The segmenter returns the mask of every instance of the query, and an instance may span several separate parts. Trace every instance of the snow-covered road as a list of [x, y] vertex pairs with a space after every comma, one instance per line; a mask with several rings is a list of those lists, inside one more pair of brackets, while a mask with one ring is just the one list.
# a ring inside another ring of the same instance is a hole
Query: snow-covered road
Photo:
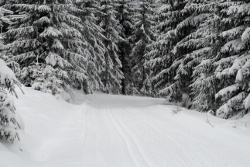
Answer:
[[[177, 107], [165, 104], [165, 100], [140, 97], [101, 95], [89, 95], [82, 98], [82, 104], [72, 105], [55, 99], [51, 96], [40, 93], [35, 93], [31, 90], [27, 90], [28, 94], [24, 95], [26, 98], [21, 97], [18, 107], [26, 125], [26, 129], [22, 139], [22, 142], [8, 149], [13, 152], [8, 152], [0, 149], [0, 155], [5, 159], [0, 161], [0, 167], [6, 167], [27, 166], [36, 167], [148, 167], [248, 167], [250, 163], [250, 127], [246, 124], [239, 122], [236, 128], [232, 127], [232, 121], [215, 118], [209, 118], [215, 128], [206, 123], [206, 115], [196, 112], [187, 110], [182, 108], [179, 114], [173, 114], [171, 111]], [[15, 162], [9, 162], [6, 160], [15, 158]], [[16, 148], [24, 150], [19, 152]], [[40, 99], [35, 102], [38, 97]], [[33, 101], [32, 105], [29, 101]]]

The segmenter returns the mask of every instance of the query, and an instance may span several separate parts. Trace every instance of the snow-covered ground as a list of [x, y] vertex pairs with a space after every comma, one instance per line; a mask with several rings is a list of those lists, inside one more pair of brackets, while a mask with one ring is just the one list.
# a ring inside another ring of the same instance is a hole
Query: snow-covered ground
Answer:
[[210, 116], [210, 121], [214, 128], [206, 122], [206, 114], [199, 113], [194, 111], [183, 109], [177, 114], [173, 114], [172, 111], [176, 106], [166, 104], [165, 100], [140, 97], [116, 96], [99, 94], [84, 96], [79, 94], [74, 105], [57, 99], [51, 95], [25, 88], [26, 95], [20, 95], [20, 98], [16, 102], [17, 109], [23, 119], [25, 126], [25, 130], [21, 137], [21, 141], [13, 145], [5, 143], [0, 145], [0, 167], [202, 167], [249, 167], [250, 161], [250, 115], [236, 122], [232, 120], [223, 120]]

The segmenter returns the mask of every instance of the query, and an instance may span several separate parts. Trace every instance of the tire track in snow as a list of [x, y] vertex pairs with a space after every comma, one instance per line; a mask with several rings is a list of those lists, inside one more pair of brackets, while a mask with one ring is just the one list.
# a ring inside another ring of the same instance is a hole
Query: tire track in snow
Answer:
[[107, 107], [107, 112], [110, 118], [115, 126], [117, 130], [124, 140], [126, 144], [127, 148], [129, 151], [133, 159], [136, 164], [136, 166], [141, 167], [153, 167], [148, 161], [147, 159], [140, 148], [137, 142], [134, 138], [130, 133], [128, 129], [113, 115], [113, 112], [112, 112], [110, 107]]

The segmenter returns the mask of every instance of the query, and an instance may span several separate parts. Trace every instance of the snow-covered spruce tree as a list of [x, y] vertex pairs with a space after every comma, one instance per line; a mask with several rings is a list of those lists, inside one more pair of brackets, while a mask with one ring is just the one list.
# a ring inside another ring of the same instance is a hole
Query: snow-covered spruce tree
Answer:
[[32, 78], [34, 71], [52, 71], [47, 69], [53, 67], [53, 74], [47, 75], [55, 77], [57, 81], [55, 82], [47, 78], [45, 80], [51, 83], [48, 84], [61, 83], [58, 85], [52, 87], [58, 87], [58, 90], [54, 92], [59, 92], [69, 85], [72, 87], [79, 88], [88, 89], [88, 80], [86, 72], [86, 68], [87, 60], [83, 53], [81, 48], [87, 47], [86, 42], [82, 40], [82, 35], [79, 30], [83, 29], [80, 18], [72, 14], [79, 10], [68, 0], [59, 0], [55, 1], [51, 0], [39, 0], [35, 1], [31, 0], [11, 0], [13, 1], [8, 1], [5, 7], [11, 9], [16, 13], [23, 16], [21, 17], [15, 17], [11, 20], [13, 23], [9, 29], [4, 35], [4, 39], [6, 44], [5, 49], [10, 53], [14, 55], [15, 59], [20, 65], [22, 70], [20, 80], [27, 85], [25, 86], [31, 86], [38, 80], [44, 80], [43, 76], [36, 76], [36, 78]]
[[[211, 25], [210, 26], [208, 21], [214, 17], [213, 13], [213, 8], [214, 6], [213, 1], [207, 0], [202, 2], [194, 0], [186, 1], [184, 8], [179, 12], [184, 16], [182, 21], [178, 23], [175, 29], [175, 33], [178, 37], [178, 41], [171, 51], [173, 53], [174, 61], [172, 65], [170, 66], [169, 71], [171, 71], [174, 82], [166, 89], [171, 93], [178, 95], [175, 97], [177, 101], [180, 100], [184, 101], [184, 105], [190, 107], [193, 101], [196, 106], [200, 110], [204, 110], [204, 105], [200, 104], [201, 96], [205, 96], [209, 97], [209, 94], [205, 94], [207, 90], [203, 90], [200, 92], [198, 92], [196, 82], [199, 79], [195, 77], [201, 77], [204, 74], [198, 74], [196, 73], [193, 75], [194, 68], [203, 60], [209, 58], [212, 48], [213, 40], [216, 36]], [[186, 99], [182, 98], [185, 94]], [[195, 82], [192, 86], [191, 84], [192, 82]], [[208, 87], [211, 89], [213, 87]]]
[[[216, 60], [215, 67], [215, 76], [219, 82], [219, 90], [216, 95], [216, 99], [219, 106], [216, 112], [217, 116], [224, 118], [228, 118], [240, 113], [243, 115], [247, 113], [249, 109], [250, 105], [249, 86], [250, 70], [250, 58], [249, 53], [250, 47], [249, 43], [250, 35], [250, 23], [249, 19], [250, 1], [237, 1], [231, 0], [229, 7], [223, 8], [225, 9], [220, 12], [224, 13], [224, 17], [221, 23], [223, 26], [220, 35], [220, 49], [215, 59]], [[229, 4], [225, 2], [226, 6]]]
[[201, 4], [202, 9], [204, 7], [208, 9], [212, 14], [209, 19], [207, 19], [203, 25], [205, 25], [205, 32], [209, 32], [210, 35], [206, 36], [210, 38], [210, 45], [208, 42], [205, 48], [205, 52], [198, 63], [198, 65], [194, 68], [193, 75], [193, 82], [191, 86], [192, 90], [193, 100], [193, 105], [200, 111], [205, 111], [212, 110], [214, 111], [218, 109], [218, 104], [215, 98], [216, 93], [223, 87], [223, 82], [220, 82], [220, 79], [215, 76], [216, 72], [217, 64], [220, 63], [221, 54], [220, 49], [223, 44], [224, 40], [220, 34], [230, 26], [230, 24], [225, 24], [226, 17], [226, 12], [225, 12], [228, 7], [233, 4], [223, 0], [214, 2], [212, 1], [206, 4]]
[[[216, 93], [211, 91], [214, 88], [206, 85], [208, 81], [203, 80], [207, 77], [211, 79], [203, 74], [206, 71], [196, 70], [194, 74], [195, 68], [204, 60], [209, 59], [213, 49], [212, 45], [216, 36], [211, 21], [216, 18], [213, 13], [215, 2], [209, 0], [200, 2], [200, 1], [191, 0], [189, 1], [159, 1], [165, 5], [160, 5], [158, 20], [160, 20], [160, 24], [156, 27], [159, 35], [156, 41], [150, 46], [152, 49], [147, 55], [153, 58], [148, 62], [153, 68], [159, 66], [160, 71], [155, 70], [152, 78], [151, 79], [155, 84], [156, 88], [162, 88], [160, 93], [169, 95], [171, 101], [180, 101], [185, 100], [186, 104], [190, 107], [192, 102], [200, 111], [206, 109], [212, 106], [210, 103], [208, 107], [208, 103], [206, 97], [209, 99]], [[186, 100], [182, 96], [186, 94]], [[198, 69], [202, 69], [200, 65]]]
[[87, 67], [88, 81], [89, 91], [98, 90], [103, 90], [104, 86], [103, 84], [100, 76], [103, 69], [105, 63], [104, 60], [105, 47], [103, 43], [104, 38], [102, 34], [103, 30], [98, 24], [97, 16], [100, 14], [99, 7], [99, 2], [90, 0], [75, 0], [74, 4], [81, 10], [76, 11], [75, 14], [76, 15], [81, 18], [81, 23], [83, 27], [80, 31], [82, 33], [82, 37], [86, 43], [86, 47], [81, 48], [83, 53], [87, 60]]
[[124, 75], [124, 77], [122, 80], [121, 87], [122, 85], [122, 94], [127, 94], [131, 93], [129, 90], [129, 84], [131, 81], [131, 76], [132, 74], [130, 68], [129, 60], [129, 56], [131, 52], [131, 45], [129, 42], [129, 38], [132, 34], [133, 28], [132, 30], [133, 18], [134, 10], [132, 2], [132, 0], [116, 0], [116, 4], [115, 9], [117, 12], [116, 17], [120, 24], [122, 29], [120, 32], [120, 36], [125, 40], [121, 40], [118, 44], [119, 53], [120, 57], [120, 60], [122, 64], [122, 71]]
[[[175, 10], [171, 5], [171, 1], [165, 0], [158, 0], [156, 3], [155, 14], [152, 18], [158, 23], [154, 26], [152, 26], [152, 29], [156, 35], [156, 40], [149, 44], [148, 47], [148, 51], [145, 55], [147, 59], [145, 63], [147, 67], [151, 69], [150, 81], [152, 85], [154, 93], [158, 93], [159, 90], [167, 86], [165, 85], [171, 82], [167, 79], [168, 75], [165, 69], [169, 67], [172, 63], [173, 62], [171, 54], [171, 49], [176, 42], [176, 40], [174, 36], [173, 30], [176, 25], [177, 18], [176, 15], [173, 15], [173, 11]], [[178, 10], [174, 13], [178, 14]]]
[[[187, 36], [177, 43], [175, 47], [176, 52], [181, 56], [179, 60], [181, 61], [178, 68], [183, 70], [177, 70], [176, 76], [181, 76], [177, 77], [176, 81], [186, 86], [184, 93], [188, 94], [188, 100], [187, 98], [184, 105], [191, 107], [191, 105], [200, 111], [206, 111], [216, 108], [214, 95], [216, 94], [216, 83], [215, 79], [213, 75], [213, 69], [212, 58], [216, 52], [216, 40], [218, 36], [214, 23], [219, 21], [218, 16], [215, 15], [217, 4], [218, 3], [211, 0], [201, 1], [192, 0], [194, 1], [188, 1], [183, 10], [184, 13], [191, 13], [191, 15], [181, 22], [177, 27], [177, 29], [181, 29], [183, 27], [191, 27], [192, 31]], [[185, 77], [190, 79], [186, 80]]]
[[104, 68], [101, 74], [102, 80], [104, 84], [104, 91], [107, 93], [119, 93], [121, 88], [121, 82], [124, 76], [121, 70], [122, 66], [121, 62], [119, 58], [119, 54], [118, 43], [124, 39], [120, 36], [121, 28], [119, 21], [116, 18], [116, 12], [114, 8], [115, 4], [115, 2], [111, 0], [101, 0], [100, 6], [100, 10], [101, 12], [98, 19], [99, 19], [100, 23], [98, 24], [102, 27], [103, 31], [103, 35], [105, 38], [103, 41], [105, 48], [104, 59], [105, 65], [104, 63]]
[[[171, 0], [162, 1], [158, 1], [157, 18], [158, 23], [155, 28], [157, 33], [157, 40], [147, 47], [151, 50], [146, 54], [148, 61], [145, 63], [154, 71], [150, 77], [150, 81], [152, 85], [153, 83], [153, 88], [158, 90], [161, 95], [168, 95], [172, 101], [181, 101], [182, 97], [183, 89], [187, 85], [182, 85], [177, 79], [182, 76], [176, 76], [177, 70], [181, 70], [183, 68], [179, 68], [181, 56], [174, 49], [177, 43], [187, 36], [192, 30], [192, 27], [184, 27], [177, 29], [177, 26], [191, 14], [183, 12], [183, 10], [187, 2], [188, 1], [182, 0], [177, 0], [179, 1]], [[183, 78], [185, 81], [185, 76]], [[184, 52], [181, 54], [185, 54]]]
[[148, 0], [143, 0], [135, 4], [135, 8], [134, 21], [133, 33], [130, 37], [130, 40], [133, 46], [131, 54], [130, 53], [132, 75], [133, 75], [131, 86], [133, 90], [134, 93], [147, 94], [148, 89], [145, 83], [146, 82], [148, 81], [149, 69], [145, 67], [146, 58], [145, 54], [147, 53], [147, 48], [149, 44], [151, 44], [154, 38], [154, 34], [152, 30], [152, 27], [154, 23], [153, 18], [154, 10], [152, 6], [153, 2], [154, 1]]
[[16, 140], [20, 140], [18, 132], [22, 127], [21, 120], [17, 117], [16, 110], [13, 99], [10, 97], [9, 92], [14, 94], [17, 95], [15, 91], [15, 85], [16, 85], [20, 87], [21, 85], [17, 79], [16, 79], [15, 75], [12, 70], [8, 67], [2, 59], [0, 59], [0, 139], [3, 139], [8, 141], [13, 142]]

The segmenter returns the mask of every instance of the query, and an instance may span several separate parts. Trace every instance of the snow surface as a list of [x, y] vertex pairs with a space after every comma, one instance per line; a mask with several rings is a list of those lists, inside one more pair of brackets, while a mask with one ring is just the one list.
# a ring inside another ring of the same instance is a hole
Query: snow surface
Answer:
[[25, 129], [21, 137], [21, 141], [13, 145], [6, 143], [0, 144], [0, 166], [3, 167], [201, 167], [248, 167], [250, 163], [250, 115], [246, 115], [243, 119], [237, 121], [231, 120], [223, 120], [209, 115], [209, 120], [214, 128], [206, 122], [206, 114], [188, 110], [182, 108], [178, 114], [173, 114], [172, 110], [176, 110], [176, 106], [168, 104], [162, 99], [156, 99], [141, 97], [120, 96], [96, 94], [86, 96], [79, 94], [75, 100], [76, 104], [70, 104], [58, 99], [51, 95], [35, 91], [25, 87], [25, 95], [20, 94], [20, 98], [16, 102], [17, 110], [22, 117], [25, 124]]

